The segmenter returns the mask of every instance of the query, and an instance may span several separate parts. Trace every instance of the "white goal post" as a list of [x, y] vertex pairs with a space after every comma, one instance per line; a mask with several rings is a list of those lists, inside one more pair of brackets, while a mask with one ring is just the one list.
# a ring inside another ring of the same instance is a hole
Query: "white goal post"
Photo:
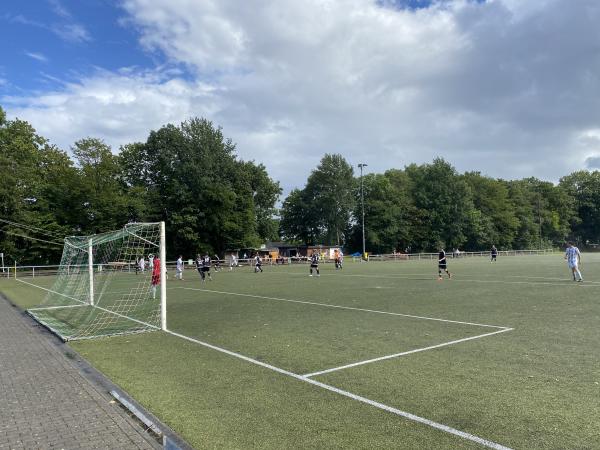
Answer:
[[165, 222], [152, 223], [129, 223], [119, 230], [90, 236], [71, 236], [66, 238], [56, 280], [40, 306], [28, 310], [29, 314], [64, 340], [73, 340], [157, 330], [166, 330], [167, 323], [166, 306], [166, 265]]

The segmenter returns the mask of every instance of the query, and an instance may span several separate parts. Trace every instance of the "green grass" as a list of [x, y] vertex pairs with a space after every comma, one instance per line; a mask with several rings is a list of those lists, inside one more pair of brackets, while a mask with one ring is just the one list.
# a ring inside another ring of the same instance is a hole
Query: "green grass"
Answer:
[[[496, 331], [492, 328], [360, 311], [364, 309], [514, 328], [512, 331], [315, 376], [315, 380], [513, 448], [544, 449], [600, 448], [599, 416], [600, 366], [598, 355], [598, 333], [600, 322], [600, 256], [584, 254], [584, 284], [573, 283], [561, 255], [500, 258], [495, 265], [480, 257], [448, 261], [454, 279], [437, 281], [435, 261], [419, 261], [360, 264], [349, 262], [341, 273], [326, 265], [320, 278], [309, 278], [306, 266], [266, 267], [264, 274], [252, 274], [248, 268], [214, 274], [214, 281], [202, 285], [194, 271], [186, 271], [186, 282], [169, 281], [169, 329], [299, 375]], [[271, 370], [161, 332], [71, 342], [72, 347], [195, 446], [199, 448], [477, 448], [478, 444], [434, 429]], [[31, 307], [44, 297], [38, 289], [9, 280], [0, 280], [0, 291], [23, 307]], [[26, 280], [49, 288], [53, 279]], [[284, 299], [354, 308], [346, 309], [288, 301]]]

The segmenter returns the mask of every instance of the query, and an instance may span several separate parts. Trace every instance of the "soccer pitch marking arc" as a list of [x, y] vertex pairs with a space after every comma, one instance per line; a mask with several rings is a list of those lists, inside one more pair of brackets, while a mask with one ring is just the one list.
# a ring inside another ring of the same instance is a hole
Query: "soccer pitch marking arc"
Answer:
[[413, 414], [358, 395], [312, 379], [306, 376], [300, 375], [223, 348], [168, 330], [164, 332], [174, 336], [228, 355], [265, 368], [309, 384], [374, 407], [407, 419], [414, 422], [420, 423], [441, 431], [481, 445], [496, 450], [511, 450], [510, 448], [497, 443], [443, 424]]

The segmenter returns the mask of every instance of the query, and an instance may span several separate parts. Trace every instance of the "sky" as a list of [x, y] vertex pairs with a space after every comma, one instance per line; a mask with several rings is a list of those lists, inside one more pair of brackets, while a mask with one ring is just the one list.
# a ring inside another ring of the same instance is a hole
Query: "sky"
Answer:
[[340, 153], [352, 164], [366, 163], [368, 172], [377, 172], [443, 157], [461, 171], [478, 171], [493, 178], [515, 179], [533, 176], [553, 182], [575, 170], [600, 169], [600, 2], [592, 0], [302, 0], [3, 0], [0, 10], [0, 104], [10, 118], [27, 119], [40, 134], [67, 152], [76, 140], [89, 136], [103, 139], [118, 153], [120, 145], [145, 140], [150, 131], [197, 116], [210, 120], [236, 143], [239, 158], [264, 164], [285, 191], [302, 186], [325, 153]]

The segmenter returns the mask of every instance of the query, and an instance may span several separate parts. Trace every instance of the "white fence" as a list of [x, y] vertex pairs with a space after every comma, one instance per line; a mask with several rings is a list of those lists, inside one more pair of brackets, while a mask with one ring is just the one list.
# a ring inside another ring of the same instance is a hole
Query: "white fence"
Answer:
[[[423, 259], [427, 260], [436, 259], [438, 258], [438, 252], [433, 253], [416, 253], [406, 254], [400, 253], [376, 255], [368, 255], [368, 261], [396, 261], [419, 260]], [[553, 249], [544, 249], [542, 250], [520, 250], [498, 251], [498, 257], [509, 256], [540, 255], [549, 254], [556, 251]], [[483, 257], [490, 257], [492, 252], [488, 251], [472, 252], [463, 252], [455, 253], [447, 252], [446, 254], [447, 258], [460, 258]], [[355, 257], [356, 260], [360, 260], [360, 257]]]
[[[9, 267], [1, 267], [0, 277], [27, 277], [52, 276], [58, 273], [59, 265], [17, 265]], [[400, 253], [375, 255], [368, 255], [368, 261], [374, 262], [389, 261], [397, 261], [434, 260], [438, 258], [438, 252], [434, 253], [418, 253], [404, 254]], [[515, 256], [530, 256], [550, 254], [556, 251], [552, 249], [542, 250], [520, 250], [498, 251], [498, 257]], [[480, 252], [473, 252], [447, 253], [447, 258], [459, 258], [490, 257], [490, 250]], [[293, 258], [284, 258], [282, 264], [306, 264], [308, 257], [295, 257]], [[136, 263], [118, 265], [118, 270], [136, 273]], [[95, 270], [99, 272], [110, 270], [115, 270], [116, 267], [109, 264], [95, 265]], [[240, 266], [254, 266], [253, 258], [237, 260]], [[175, 261], [167, 262], [167, 272], [175, 272]], [[274, 265], [278, 263], [274, 260], [265, 257], [262, 263]], [[78, 271], [82, 269], [87, 272], [87, 264], [85, 267], [71, 266], [68, 270]], [[220, 267], [229, 267], [230, 260], [219, 260]], [[346, 261], [359, 262], [361, 257], [346, 257]], [[194, 264], [189, 265], [189, 260], [185, 260], [187, 268], [194, 268]], [[333, 263], [332, 259], [324, 259], [322, 263]], [[147, 266], [146, 271], [150, 270]]]

